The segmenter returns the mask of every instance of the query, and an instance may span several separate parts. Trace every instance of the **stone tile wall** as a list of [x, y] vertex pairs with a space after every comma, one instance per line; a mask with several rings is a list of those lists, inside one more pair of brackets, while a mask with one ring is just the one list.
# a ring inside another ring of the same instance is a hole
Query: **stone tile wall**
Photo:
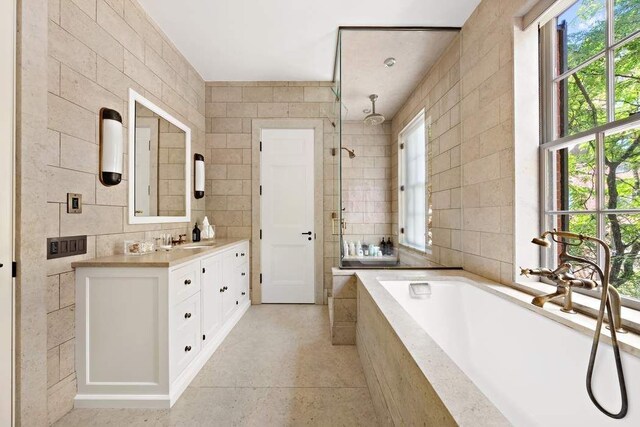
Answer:
[[520, 15], [527, 1], [483, 0], [464, 25], [462, 32], [460, 51], [460, 95], [462, 191], [463, 266], [466, 270], [494, 280], [509, 283], [514, 280], [514, 248], [514, 178], [515, 174], [514, 153], [514, 56], [513, 52], [515, 17]]
[[[433, 233], [434, 251], [428, 258], [443, 265], [462, 266], [469, 271], [497, 281], [511, 283], [514, 277], [513, 257], [514, 219], [514, 77], [513, 52], [515, 17], [522, 15], [528, 1], [483, 0], [464, 25], [460, 34], [422, 81], [393, 120], [392, 166], [397, 168], [397, 134], [422, 108], [426, 108], [426, 115], [432, 119], [431, 143], [430, 147], [433, 213]], [[397, 181], [392, 182], [392, 208], [397, 211]], [[397, 216], [394, 214], [394, 232], [397, 236]], [[396, 179], [396, 171], [392, 169], [392, 180]]]
[[[151, 238], [160, 233], [188, 233], [193, 224], [173, 224], [129, 225], [127, 209], [128, 171], [124, 170], [124, 181], [115, 187], [103, 187], [98, 178], [99, 110], [104, 106], [122, 113], [125, 128], [128, 127], [128, 89], [133, 88], [190, 127], [192, 131], [192, 152], [203, 152], [205, 136], [205, 85], [202, 79], [134, 0], [49, 0], [48, 54], [48, 137], [46, 143], [47, 203], [47, 237], [88, 234], [86, 255], [46, 261], [47, 313], [47, 365], [49, 422], [54, 422], [72, 408], [76, 389], [74, 353], [74, 273], [70, 265], [75, 260], [122, 252], [123, 240]], [[66, 214], [66, 196], [68, 192], [83, 193], [83, 214]], [[206, 199], [192, 199], [192, 222], [203, 219]]]
[[324, 292], [331, 289], [331, 267], [337, 265], [336, 250], [338, 236], [332, 233], [331, 213], [336, 211], [336, 168], [338, 157], [332, 155], [331, 149], [338, 146], [337, 132], [334, 126], [336, 105], [331, 82], [206, 82], [206, 149], [205, 153], [206, 173], [206, 209], [210, 222], [216, 226], [216, 236], [221, 237], [251, 237], [252, 231], [251, 211], [252, 207], [252, 119], [309, 118], [324, 120], [324, 213]]
[[342, 122], [342, 146], [354, 150], [357, 157], [350, 159], [347, 152], [343, 151], [342, 158], [342, 182], [343, 216], [346, 223], [344, 238], [348, 241], [358, 241], [369, 244], [378, 244], [382, 237], [389, 237], [391, 233], [392, 212], [391, 201], [391, 123], [387, 122], [380, 126], [365, 126], [362, 121]]
[[432, 242], [431, 253], [422, 254], [409, 248], [401, 247], [400, 257], [403, 264], [418, 266], [438, 264], [457, 267], [462, 265], [461, 218], [461, 132], [462, 126], [460, 122], [460, 36], [457, 36], [451, 43], [436, 63], [431, 67], [392, 120], [391, 173], [391, 196], [393, 212], [393, 232], [398, 243], [398, 169], [399, 133], [421, 110], [425, 109], [425, 119], [431, 122], [431, 129], [428, 143], [427, 170], [431, 186], [432, 226]]

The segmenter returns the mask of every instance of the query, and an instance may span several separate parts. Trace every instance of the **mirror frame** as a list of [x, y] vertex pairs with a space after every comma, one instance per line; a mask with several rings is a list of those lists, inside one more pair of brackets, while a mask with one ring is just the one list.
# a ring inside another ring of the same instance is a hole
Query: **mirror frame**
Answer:
[[[191, 178], [192, 171], [191, 166], [191, 132], [190, 128], [131, 88], [129, 88], [129, 95], [128, 164], [128, 210], [129, 224], [147, 224], [166, 223], [191, 222]], [[141, 217], [135, 216], [135, 159], [133, 155], [135, 150], [136, 102], [149, 109], [185, 132], [185, 216], [157, 216]]]

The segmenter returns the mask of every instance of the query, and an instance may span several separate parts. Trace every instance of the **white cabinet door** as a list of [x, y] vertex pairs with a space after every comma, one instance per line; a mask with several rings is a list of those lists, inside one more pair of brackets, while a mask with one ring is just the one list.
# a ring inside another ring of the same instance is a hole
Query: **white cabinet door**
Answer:
[[314, 129], [264, 129], [262, 133], [262, 147], [260, 165], [260, 180], [262, 188], [261, 205], [261, 271], [263, 275], [262, 294], [262, 303], [314, 303], [315, 258], [314, 247], [314, 198], [315, 194], [314, 181]]
[[238, 283], [236, 271], [237, 259], [240, 256], [237, 248], [235, 248], [223, 254], [223, 288], [224, 292], [222, 292], [223, 320], [224, 322], [232, 315], [235, 310], [237, 305], [236, 302], [237, 301], [236, 294], [238, 287]]
[[202, 338], [205, 344], [207, 339], [212, 339], [220, 328], [223, 322], [223, 310], [222, 305], [223, 291], [223, 254], [213, 256], [201, 261], [202, 272], [201, 273], [201, 283], [202, 325]]

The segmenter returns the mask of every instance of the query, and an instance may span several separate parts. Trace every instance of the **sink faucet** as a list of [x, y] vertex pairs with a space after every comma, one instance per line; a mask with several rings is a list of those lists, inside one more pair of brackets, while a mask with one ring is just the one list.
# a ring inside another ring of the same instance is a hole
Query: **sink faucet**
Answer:
[[186, 243], [186, 234], [179, 234], [178, 238], [177, 240], [172, 238], [172, 246], [176, 246], [181, 244]]
[[[599, 283], [589, 279], [576, 278], [572, 270], [572, 264], [568, 261], [572, 261], [582, 264], [586, 264], [594, 268], [598, 274], [603, 291], [608, 294], [608, 300], [611, 304], [612, 314], [611, 319], [609, 319], [610, 325], [614, 326], [617, 332], [624, 333], [621, 322], [621, 300], [617, 289], [609, 285], [611, 258], [610, 248], [605, 242], [597, 238], [564, 231], [545, 231], [541, 236], [533, 239], [532, 243], [548, 248], [552, 245], [546, 236], [551, 236], [552, 240], [562, 244], [562, 250], [558, 257], [560, 264], [554, 271], [547, 268], [521, 268], [521, 275], [527, 276], [532, 275], [547, 278], [555, 283], [557, 287], [556, 291], [547, 295], [536, 296], [531, 303], [541, 308], [547, 302], [562, 297], [564, 298], [562, 311], [569, 313], [575, 313], [572, 304], [572, 292], [573, 288], [595, 289]], [[594, 262], [585, 258], [567, 254], [567, 246], [578, 246], [586, 241], [594, 242], [602, 246], [605, 256], [604, 269]], [[556, 238], [571, 240], [578, 240], [577, 244], [563, 241]]]

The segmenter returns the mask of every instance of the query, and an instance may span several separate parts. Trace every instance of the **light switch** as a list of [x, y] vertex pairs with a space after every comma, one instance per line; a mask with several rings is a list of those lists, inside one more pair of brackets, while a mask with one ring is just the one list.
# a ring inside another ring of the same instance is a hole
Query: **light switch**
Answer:
[[74, 214], [78, 213], [82, 213], [82, 195], [78, 193], [67, 193], [67, 213], [72, 213]]

